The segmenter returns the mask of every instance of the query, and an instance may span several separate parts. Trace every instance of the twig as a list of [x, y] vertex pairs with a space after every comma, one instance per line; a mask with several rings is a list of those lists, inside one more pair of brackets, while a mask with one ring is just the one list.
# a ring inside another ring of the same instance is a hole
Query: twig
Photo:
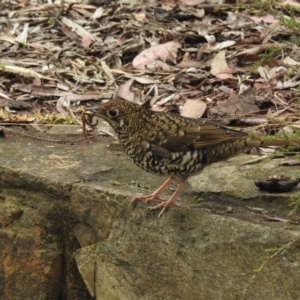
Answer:
[[9, 129], [5, 128], [4, 131], [7, 131], [11, 133], [23, 136], [29, 137], [34, 139], [39, 140], [55, 143], [75, 143], [83, 141], [87, 139], [89, 140], [95, 137], [99, 136], [103, 136], [103, 133], [106, 135], [109, 135], [105, 132], [102, 132], [102, 133], [96, 134], [92, 136], [86, 136], [86, 137], [74, 140], [59, 140], [47, 139], [38, 137], [28, 134], [19, 132]]

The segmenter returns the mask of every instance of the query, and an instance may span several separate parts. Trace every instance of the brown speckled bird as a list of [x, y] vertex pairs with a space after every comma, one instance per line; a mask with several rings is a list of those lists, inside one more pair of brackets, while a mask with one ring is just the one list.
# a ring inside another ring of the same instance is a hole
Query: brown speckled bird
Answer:
[[[157, 205], [149, 208], [152, 210], [161, 209], [159, 216], [161, 216], [170, 205], [181, 207], [183, 206], [175, 201], [176, 198], [189, 176], [197, 174], [205, 165], [225, 159], [233, 156], [244, 151], [249, 148], [256, 147], [275, 145], [281, 146], [290, 143], [286, 140], [261, 140], [258, 138], [251, 138], [247, 133], [235, 131], [202, 119], [191, 119], [164, 113], [149, 111], [134, 103], [123, 100], [112, 100], [96, 108], [87, 109], [95, 116], [101, 117], [109, 123], [116, 133], [120, 142], [124, 148], [125, 152], [131, 157], [135, 164], [148, 172], [171, 176], [155, 191], [149, 195], [135, 197], [132, 201], [138, 200], [155, 201], [162, 202]], [[180, 178], [180, 182], [177, 188], [168, 201], [160, 197], [161, 192], [176, 178]]]

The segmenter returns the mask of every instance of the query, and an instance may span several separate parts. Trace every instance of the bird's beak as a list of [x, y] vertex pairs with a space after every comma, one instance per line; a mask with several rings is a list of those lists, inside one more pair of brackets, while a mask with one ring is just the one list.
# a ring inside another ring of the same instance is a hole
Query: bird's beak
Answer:
[[96, 116], [98, 117], [102, 117], [103, 113], [103, 111], [101, 111], [99, 106], [97, 106], [93, 107], [87, 108], [83, 111], [85, 111], [86, 115]]
[[85, 108], [85, 111], [92, 112], [90, 113], [97, 114], [95, 113], [99, 112], [99, 106], [95, 107]]

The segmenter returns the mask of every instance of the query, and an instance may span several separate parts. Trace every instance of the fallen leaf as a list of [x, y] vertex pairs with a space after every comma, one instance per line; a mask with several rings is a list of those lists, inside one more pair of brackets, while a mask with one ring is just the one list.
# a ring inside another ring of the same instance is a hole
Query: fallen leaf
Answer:
[[172, 71], [171, 70], [171, 68], [167, 63], [157, 60], [154, 61], [147, 65], [147, 69], [154, 71], [162, 70], [168, 72]]
[[276, 20], [273, 16], [269, 15], [265, 16], [256, 17], [258, 16], [249, 17], [255, 22], [258, 23], [264, 22], [270, 24], [278, 22], [278, 20]]
[[219, 79], [223, 80], [230, 79], [235, 79], [236, 81], [236, 79], [232, 74], [226, 73], [219, 73], [221, 74], [217, 74], [216, 77]]
[[23, 31], [19, 34], [15, 40], [19, 43], [25, 45], [26, 45], [27, 41], [28, 32], [28, 28], [29, 24], [27, 23], [25, 23], [23, 29]]
[[254, 111], [257, 111], [258, 109], [257, 105], [255, 103], [255, 98], [253, 95], [252, 97], [248, 96], [243, 96], [233, 95], [225, 101], [223, 101], [219, 102], [217, 106], [210, 108], [209, 113], [209, 115], [213, 116], [215, 118], [221, 118], [221, 123], [226, 124], [224, 125], [229, 124], [232, 119], [240, 119], [238, 118], [242, 116], [244, 117]]
[[294, 66], [300, 66], [300, 62], [297, 61], [288, 56], [283, 59], [283, 63], [287, 64], [285, 65]]
[[283, 2], [279, 5], [285, 6], [289, 6], [300, 7], [300, 3], [296, 1], [290, 0], [288, 0]]
[[139, 13], [138, 13], [134, 15], [134, 18], [138, 21], [142, 22], [146, 20], [146, 14], [143, 12]]
[[132, 78], [125, 83], [121, 85], [118, 91], [117, 95], [123, 99], [130, 101], [134, 101], [134, 93], [130, 91], [131, 86], [134, 81], [134, 78]]
[[88, 31], [80, 25], [65, 17], [62, 18], [62, 23], [66, 26], [72, 31], [76, 33], [78, 35], [83, 38], [83, 37], [88, 36], [90, 37], [92, 41], [96, 41], [95, 37]]
[[83, 37], [81, 41], [81, 46], [82, 44], [83, 48], [89, 48], [90, 44], [91, 46], [92, 41], [90, 37], [91, 36], [87, 36]]
[[137, 69], [142, 69], [142, 70], [146, 69], [147, 65], [158, 59], [164, 62], [170, 62], [174, 64], [176, 63], [176, 58], [178, 49], [182, 46], [181, 45], [180, 43], [175, 41], [171, 41], [164, 44], [154, 46], [150, 48], [144, 50], [139, 54], [135, 57], [132, 63], [133, 67]]
[[[211, 71], [212, 75], [215, 75], [227, 73], [234, 73], [235, 71], [235, 70], [229, 67], [226, 61], [225, 55], [226, 51], [224, 50], [222, 50], [214, 57], [211, 63]], [[224, 79], [224, 76], [226, 75], [222, 75], [222, 79]]]
[[92, 17], [93, 20], [100, 18], [101, 18], [104, 12], [104, 10], [102, 6], [101, 6], [97, 8], [94, 13]]
[[70, 98], [67, 96], [61, 96], [58, 100], [56, 104], [56, 108], [59, 113], [63, 116], [64, 116], [68, 115], [68, 111], [70, 104]]
[[203, 66], [203, 63], [198, 61], [186, 60], [188, 61], [184, 61], [176, 65], [176, 67], [181, 68], [190, 68], [192, 67], [199, 68]]
[[198, 118], [202, 117], [202, 116], [206, 110], [207, 106], [205, 102], [194, 100], [187, 100], [182, 107], [180, 111], [180, 115], [184, 117], [193, 118], [197, 119]]
[[203, 9], [192, 9], [188, 11], [190, 12], [189, 13], [194, 16], [198, 18], [203, 18], [205, 15], [205, 10]]
[[227, 40], [229, 41], [220, 42], [222, 43], [217, 43], [214, 45], [210, 47], [210, 50], [218, 51], [223, 49], [228, 48], [236, 44], [236, 42], [235, 41]]
[[201, 4], [205, 2], [205, 0], [181, 0], [181, 2], [182, 2], [188, 6], [195, 6]]

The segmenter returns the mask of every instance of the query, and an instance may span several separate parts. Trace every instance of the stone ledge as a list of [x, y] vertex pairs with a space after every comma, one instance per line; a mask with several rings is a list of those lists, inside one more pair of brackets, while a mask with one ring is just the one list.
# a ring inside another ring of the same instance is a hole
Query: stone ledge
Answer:
[[[100, 138], [92, 144], [53, 144], [13, 136], [1, 141], [0, 156], [0, 234], [4, 242], [0, 244], [1, 261], [0, 270], [0, 293], [8, 299], [61, 299], [91, 299], [78, 273], [73, 256], [74, 251], [79, 269], [88, 288], [99, 299], [156, 299], [285, 299], [296, 299], [300, 293], [299, 278], [299, 244], [292, 246], [286, 253], [278, 255], [267, 263], [264, 269], [257, 274], [253, 284], [247, 287], [254, 270], [258, 269], [262, 264], [261, 258], [268, 255], [268, 250], [288, 244], [299, 238], [298, 227], [281, 223], [270, 223], [261, 216], [245, 209], [246, 205], [262, 207], [272, 214], [284, 217], [290, 209], [289, 204], [291, 194], [263, 194], [253, 185], [253, 179], [278, 174], [294, 177], [297, 172], [296, 168], [277, 167], [277, 159], [260, 165], [239, 166], [242, 161], [249, 160], [249, 156], [239, 156], [228, 162], [222, 162], [206, 167], [200, 175], [192, 177], [180, 197], [183, 202], [189, 204], [192, 209], [171, 209], [158, 220], [156, 212], [150, 212], [147, 208], [148, 204], [141, 202], [134, 207], [129, 203], [134, 194], [150, 192], [165, 179], [141, 171], [117, 148], [108, 147], [112, 140]], [[225, 209], [232, 206], [233, 214], [227, 214]], [[199, 197], [204, 197], [204, 202], [197, 204]], [[58, 288], [57, 277], [63, 285]], [[26, 291], [21, 286], [26, 283]]]

